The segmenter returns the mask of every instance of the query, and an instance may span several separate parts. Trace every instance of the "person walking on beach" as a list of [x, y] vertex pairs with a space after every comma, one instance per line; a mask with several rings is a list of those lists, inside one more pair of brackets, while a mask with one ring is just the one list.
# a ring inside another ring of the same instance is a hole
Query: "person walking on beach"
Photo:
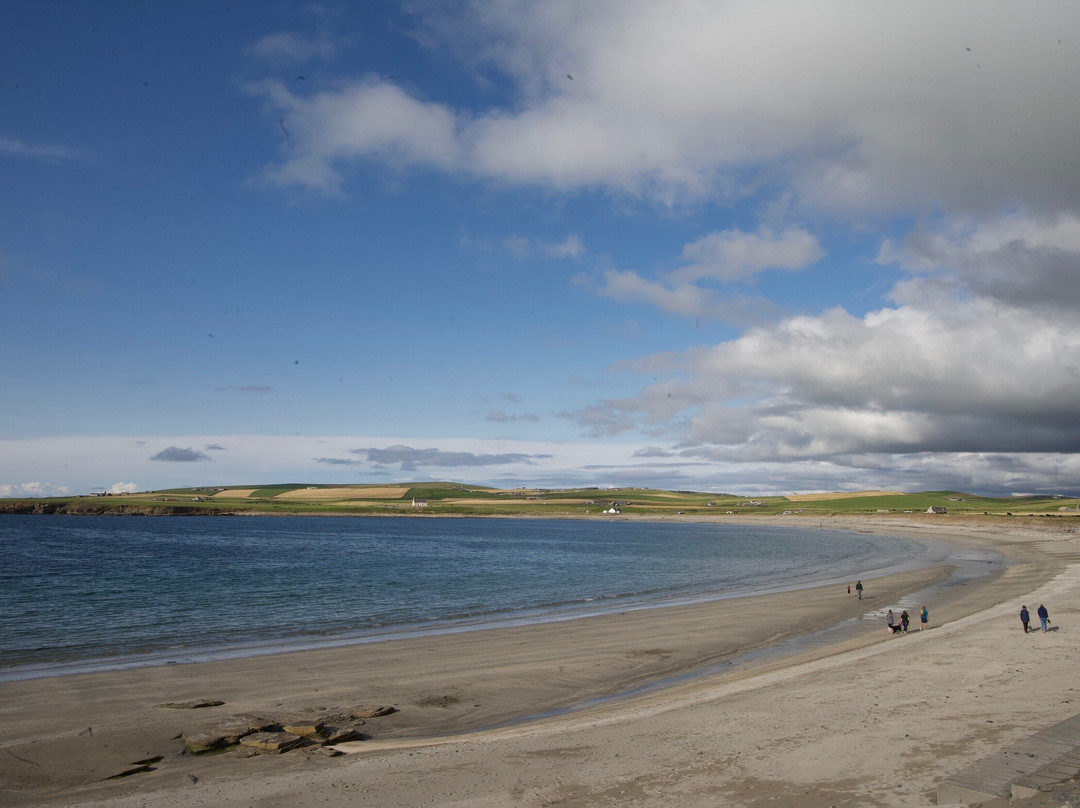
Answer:
[[1023, 629], [1025, 633], [1029, 633], [1029, 626], [1030, 616], [1028, 611], [1026, 605], [1022, 605], [1020, 612], [1020, 619], [1022, 623]]
[[860, 579], [856, 584], [855, 587], [858, 595], [858, 599], [861, 600], [862, 598], [863, 586]]
[[890, 608], [887, 612], [886, 619], [887, 629], [890, 634], [895, 633], [896, 626], [895, 625], [895, 618], [893, 613]]
[[903, 633], [907, 633], [909, 625], [910, 619], [909, 615], [906, 610], [903, 610], [901, 614], [900, 619], [902, 630]]
[[1048, 611], [1044, 605], [1040, 604], [1037, 611], [1038, 616], [1040, 620], [1042, 632], [1046, 632], [1048, 629], [1049, 618]]
[[920, 613], [920, 631], [927, 629], [928, 619], [928, 611], [926, 606], [924, 605]]

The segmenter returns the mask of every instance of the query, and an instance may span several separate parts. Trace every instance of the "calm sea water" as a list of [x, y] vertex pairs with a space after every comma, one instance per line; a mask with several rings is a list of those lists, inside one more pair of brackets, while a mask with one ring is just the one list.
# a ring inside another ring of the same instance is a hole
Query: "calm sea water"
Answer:
[[156, 664], [357, 641], [418, 631], [464, 630], [488, 625], [541, 620], [848, 580], [905, 559], [926, 559], [927, 547], [901, 538], [775, 526], [611, 521], [324, 517], [100, 517], [0, 515], [0, 679], [142, 664]]

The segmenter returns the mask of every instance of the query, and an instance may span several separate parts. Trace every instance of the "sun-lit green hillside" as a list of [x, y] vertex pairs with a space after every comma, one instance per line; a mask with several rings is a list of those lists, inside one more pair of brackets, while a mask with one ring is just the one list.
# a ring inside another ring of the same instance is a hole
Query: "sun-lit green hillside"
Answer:
[[402, 483], [370, 485], [346, 485], [289, 483], [180, 488], [138, 493], [31, 499], [0, 499], [0, 512], [37, 513], [139, 513], [168, 515], [197, 514], [302, 514], [459, 516], [463, 515], [590, 516], [647, 515], [701, 517], [709, 516], [742, 517], [865, 514], [926, 514], [931, 508], [944, 509], [948, 515], [1033, 515], [1056, 516], [1080, 515], [1080, 499], [1044, 496], [990, 498], [953, 491], [931, 491], [912, 493], [870, 491], [759, 497], [701, 492], [635, 488], [505, 489], [449, 482]]

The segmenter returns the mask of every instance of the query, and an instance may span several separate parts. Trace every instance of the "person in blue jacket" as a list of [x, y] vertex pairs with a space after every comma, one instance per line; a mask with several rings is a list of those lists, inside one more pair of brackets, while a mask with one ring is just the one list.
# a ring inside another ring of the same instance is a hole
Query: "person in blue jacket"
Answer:
[[1028, 611], [1026, 605], [1022, 605], [1020, 612], [1020, 619], [1022, 623], [1023, 629], [1025, 633], [1028, 633], [1029, 629], [1030, 616]]
[[1042, 632], [1046, 632], [1048, 627], [1049, 619], [1048, 611], [1044, 605], [1040, 604], [1037, 611], [1040, 620]]

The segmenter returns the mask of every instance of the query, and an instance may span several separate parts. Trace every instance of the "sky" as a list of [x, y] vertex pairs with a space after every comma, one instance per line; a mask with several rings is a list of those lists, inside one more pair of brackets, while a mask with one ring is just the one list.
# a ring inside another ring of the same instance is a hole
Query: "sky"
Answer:
[[796, 0], [366, 2], [7, 0], [0, 7], [0, 496], [40, 496], [233, 484], [455, 481], [505, 487], [639, 486], [754, 495], [870, 490], [956, 490], [989, 495], [1080, 494], [1080, 3], [1063, 2]]

